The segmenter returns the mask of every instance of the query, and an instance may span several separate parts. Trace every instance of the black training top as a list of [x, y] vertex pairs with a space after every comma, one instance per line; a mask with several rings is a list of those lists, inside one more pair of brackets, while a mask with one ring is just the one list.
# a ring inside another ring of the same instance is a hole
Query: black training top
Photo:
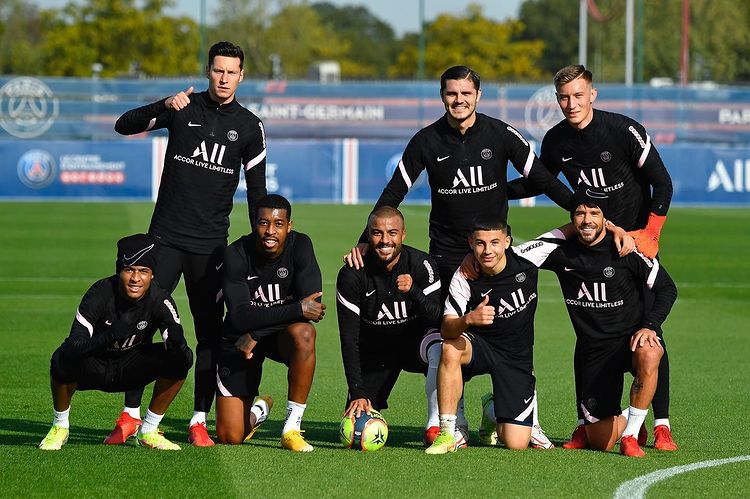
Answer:
[[[650, 212], [660, 215], [666, 215], [671, 201], [673, 189], [670, 176], [644, 127], [626, 116], [594, 109], [592, 121], [582, 130], [576, 129], [563, 120], [547, 132], [543, 140], [541, 150], [541, 160], [553, 175], [557, 176], [561, 171], [573, 188], [589, 187], [607, 194], [609, 198], [607, 218], [627, 231], [645, 227]], [[509, 191], [511, 198], [527, 197], [539, 194], [539, 190], [522, 179], [509, 183]]]
[[[430, 236], [430, 255], [464, 256], [470, 250], [467, 240], [474, 219], [479, 212], [506, 220], [508, 211], [507, 180], [507, 165], [510, 160], [515, 168], [534, 185], [544, 191], [557, 203], [567, 209], [571, 195], [570, 190], [544, 168], [523, 136], [511, 126], [498, 120], [477, 112], [475, 124], [463, 134], [449, 125], [446, 115], [420, 131], [410, 140], [396, 170], [376, 203], [375, 208], [385, 205], [397, 208], [422, 171], [426, 169], [431, 190]], [[364, 233], [359, 242], [367, 242]]]
[[223, 292], [227, 308], [223, 331], [225, 337], [233, 339], [247, 333], [257, 340], [271, 333], [270, 327], [293, 322], [305, 321], [301, 301], [312, 294], [322, 291], [322, 277], [310, 238], [304, 233], [289, 231], [281, 256], [271, 261], [258, 252], [256, 246], [257, 237], [255, 233], [242, 237], [225, 248], [223, 274]]
[[529, 352], [534, 342], [534, 319], [538, 301], [537, 291], [538, 269], [533, 263], [517, 255], [514, 248], [505, 251], [507, 261], [504, 269], [498, 274], [491, 276], [482, 274], [475, 280], [468, 280], [457, 270], [450, 284], [448, 297], [445, 304], [445, 315], [463, 316], [475, 309], [488, 296], [488, 306], [495, 307], [495, 317], [492, 324], [481, 326], [470, 326], [467, 331], [481, 336], [496, 348], [507, 352], [518, 353]]
[[[558, 230], [518, 246], [522, 255], [541, 267], [556, 273], [573, 327], [579, 340], [598, 340], [632, 335], [644, 326], [659, 332], [677, 297], [677, 289], [672, 279], [657, 259], [650, 259], [635, 251], [621, 258], [617, 252], [610, 232], [595, 246], [585, 246], [575, 238], [566, 241]], [[653, 304], [649, 307], [644, 300], [646, 287], [653, 292]]]
[[169, 129], [169, 137], [158, 195], [149, 230], [150, 234], [165, 243], [190, 252], [208, 254], [227, 243], [229, 219], [240, 175], [240, 168], [244, 167], [246, 179], [248, 206], [251, 221], [255, 202], [266, 193], [265, 181], [266, 147], [263, 124], [258, 117], [238, 103], [236, 99], [221, 105], [212, 100], [207, 91], [190, 95], [190, 104], [178, 112], [167, 108], [163, 100], [126, 112], [116, 121], [115, 130], [125, 136], [161, 128]]
[[[152, 281], [149, 289], [141, 299], [134, 303], [124, 298], [118, 290], [120, 278], [118, 274], [98, 281], [91, 286], [81, 300], [68, 336], [62, 346], [66, 354], [73, 358], [78, 358], [93, 354], [109, 357], [116, 357], [124, 352], [151, 342], [156, 331], [160, 330], [166, 348], [184, 356], [188, 362], [192, 362], [192, 354], [187, 345], [175, 303], [169, 294]], [[116, 342], [115, 337], [126, 338]]]
[[[343, 363], [350, 393], [353, 399], [367, 397], [362, 378], [361, 359], [374, 355], [383, 356], [383, 349], [391, 349], [399, 339], [414, 335], [423, 335], [429, 327], [438, 328], [441, 320], [441, 282], [435, 261], [423, 251], [403, 245], [399, 260], [391, 271], [386, 271], [371, 249], [365, 254], [365, 267], [358, 269], [344, 265], [338, 273], [336, 290], [337, 310]], [[412, 288], [406, 293], [399, 291], [396, 282], [398, 275], [409, 274], [412, 279]]]

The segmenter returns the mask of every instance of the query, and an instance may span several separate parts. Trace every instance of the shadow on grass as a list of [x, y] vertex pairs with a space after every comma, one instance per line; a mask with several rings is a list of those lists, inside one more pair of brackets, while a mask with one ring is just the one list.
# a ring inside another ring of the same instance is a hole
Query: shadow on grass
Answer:
[[[335, 422], [303, 420], [302, 425], [305, 439], [309, 441], [315, 447], [335, 449], [343, 448], [339, 438], [339, 424]], [[420, 427], [410, 426], [399, 426], [389, 425], [388, 432], [387, 447], [418, 449], [424, 449], [422, 441], [424, 429]], [[250, 444], [278, 447], [283, 423], [282, 421], [269, 421], [261, 426], [251, 440]]]

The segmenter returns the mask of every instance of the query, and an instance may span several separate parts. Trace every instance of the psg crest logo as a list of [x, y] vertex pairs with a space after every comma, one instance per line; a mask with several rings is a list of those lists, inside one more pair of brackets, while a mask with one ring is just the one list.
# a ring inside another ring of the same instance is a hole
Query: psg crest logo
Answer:
[[11, 80], [0, 89], [0, 126], [13, 136], [21, 138], [32, 138], [43, 134], [52, 126], [59, 113], [59, 101], [47, 85], [40, 80], [28, 77], [19, 77]]
[[140, 330], [142, 330], [146, 328], [148, 324], [148, 322], [146, 321], [140, 321], [137, 325], [137, 329]]
[[238, 138], [238, 132], [234, 130], [230, 130], [227, 134], [228, 141], [229, 140], [233, 142], [237, 140]]
[[492, 156], [492, 151], [488, 148], [484, 148], [481, 152], [481, 157], [485, 160], [489, 160]]
[[611, 160], [611, 153], [608, 151], [603, 151], [600, 155], [601, 160], [604, 162], [610, 162]]
[[28, 187], [34, 189], [41, 189], [51, 184], [56, 176], [57, 167], [53, 157], [48, 152], [38, 149], [34, 149], [28, 151], [22, 155], [18, 162], [17, 169], [18, 176], [22, 183]]
[[526, 279], [526, 274], [523, 272], [516, 274], [515, 278], [518, 283], [523, 283]]
[[603, 270], [604, 277], [610, 278], [614, 276], [615, 272], [615, 270], [610, 265]]
[[282, 279], [287, 277], [289, 273], [287, 268], [283, 267], [280, 267], [277, 271], [277, 276]]

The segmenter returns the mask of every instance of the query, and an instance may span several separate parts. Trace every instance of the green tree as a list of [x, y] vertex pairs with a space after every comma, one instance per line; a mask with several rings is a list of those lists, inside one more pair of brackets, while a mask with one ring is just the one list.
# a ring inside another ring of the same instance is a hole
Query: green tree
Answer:
[[244, 73], [246, 77], [268, 76], [270, 72], [269, 49], [270, 42], [267, 31], [271, 21], [272, 2], [265, 0], [220, 0], [219, 6], [211, 17], [217, 21], [208, 30], [209, 45], [221, 40], [229, 40], [243, 48], [245, 55]]
[[173, 18], [162, 14], [163, 9], [171, 4], [171, 0], [150, 0], [141, 8], [137, 8], [135, 0], [90, 0], [84, 4], [68, 3], [62, 10], [53, 9], [44, 14], [44, 35], [41, 49], [44, 56], [44, 69], [46, 74], [54, 76], [90, 76], [95, 62], [102, 65], [102, 76], [132, 75], [167, 76], [194, 74], [199, 70], [197, 52], [199, 40], [197, 24], [188, 17]]
[[[454, 65], [463, 64], [473, 68], [485, 79], [509, 81], [523, 81], [540, 79], [539, 63], [544, 43], [538, 40], [530, 41], [513, 41], [514, 37], [523, 30], [523, 25], [517, 21], [511, 20], [500, 22], [493, 21], [483, 16], [481, 5], [470, 4], [463, 15], [442, 14], [426, 26], [425, 75], [431, 78], [439, 77], [446, 68]], [[389, 70], [390, 76], [412, 78], [416, 76], [418, 55], [416, 43], [406, 43], [396, 62]], [[415, 40], [416, 36], [412, 35], [409, 40]]]
[[343, 78], [386, 78], [388, 67], [394, 63], [396, 56], [396, 39], [393, 29], [386, 23], [374, 15], [366, 6], [358, 5], [336, 6], [328, 2], [314, 3], [312, 7], [327, 28], [349, 45], [347, 56], [340, 60]]
[[41, 39], [41, 15], [37, 7], [22, 0], [0, 0], [0, 74], [39, 74], [42, 70], [42, 60], [41, 53], [37, 48]]
[[546, 79], [550, 79], [561, 66], [578, 63], [578, 8], [570, 2], [565, 3], [565, 8], [561, 8], [562, 4], [559, 0], [526, 0], [520, 5], [519, 20], [522, 24], [523, 28], [515, 39], [519, 41], [530, 41], [541, 40], [545, 43], [539, 62], [540, 68]]

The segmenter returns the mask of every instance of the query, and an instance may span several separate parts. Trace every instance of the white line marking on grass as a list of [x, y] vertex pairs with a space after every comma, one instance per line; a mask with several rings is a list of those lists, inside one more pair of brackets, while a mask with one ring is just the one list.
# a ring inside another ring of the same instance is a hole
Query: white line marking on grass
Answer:
[[676, 475], [704, 468], [714, 467], [744, 461], [750, 461], [750, 455], [744, 455], [730, 458], [706, 461], [683, 465], [656, 471], [636, 478], [632, 480], [622, 483], [615, 492], [614, 499], [640, 499], [644, 497], [648, 489], [654, 484], [672, 477]]

